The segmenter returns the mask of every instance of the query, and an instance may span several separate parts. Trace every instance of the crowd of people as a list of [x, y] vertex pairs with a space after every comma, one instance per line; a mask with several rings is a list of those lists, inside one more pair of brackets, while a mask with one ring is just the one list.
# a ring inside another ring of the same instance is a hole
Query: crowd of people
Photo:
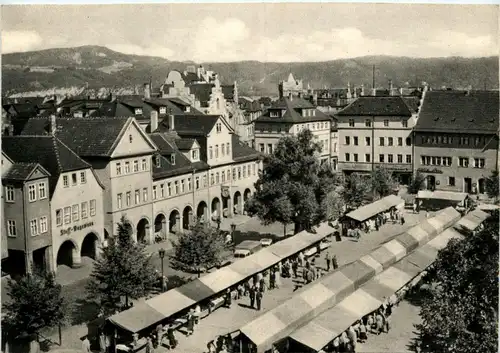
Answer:
[[405, 224], [405, 218], [403, 212], [395, 207], [392, 207], [389, 211], [381, 213], [363, 222], [356, 222], [353, 220], [349, 223], [344, 223], [345, 225], [342, 230], [344, 237], [349, 237], [359, 239], [361, 236], [361, 232], [367, 234], [372, 231], [378, 231], [380, 227], [388, 222], [395, 223]]

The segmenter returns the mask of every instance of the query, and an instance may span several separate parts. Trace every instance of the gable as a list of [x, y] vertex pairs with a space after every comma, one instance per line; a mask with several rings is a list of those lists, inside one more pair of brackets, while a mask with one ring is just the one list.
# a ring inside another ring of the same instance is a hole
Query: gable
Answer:
[[229, 125], [227, 124], [226, 120], [219, 116], [216, 122], [211, 130], [209, 135], [212, 136], [217, 133], [217, 127], [220, 122], [221, 126], [221, 132], [218, 133], [219, 134], [227, 134], [233, 132], [233, 131]]
[[196, 139], [195, 139], [193, 144], [191, 148], [191, 150], [195, 149], [199, 149], [200, 148], [200, 144], [198, 143]]
[[38, 165], [32, 172], [28, 178], [26, 179], [29, 180], [33, 180], [41, 178], [45, 178], [49, 176], [47, 171], [45, 171], [42, 167]]
[[156, 150], [152, 142], [142, 130], [136, 121], [132, 120], [124, 130], [120, 136], [118, 141], [111, 154], [112, 158], [122, 157], [132, 155], [152, 153]]
[[4, 174], [12, 167], [13, 163], [13, 162], [6, 154], [2, 152], [1, 167], [2, 174]]

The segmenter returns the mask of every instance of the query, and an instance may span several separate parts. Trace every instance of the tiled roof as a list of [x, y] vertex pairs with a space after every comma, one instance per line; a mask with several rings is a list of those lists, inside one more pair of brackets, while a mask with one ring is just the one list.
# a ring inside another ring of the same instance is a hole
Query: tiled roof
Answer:
[[222, 91], [223, 94], [225, 99], [229, 101], [234, 101], [234, 84], [232, 85], [221, 85]]
[[[115, 144], [132, 118], [122, 117], [91, 117], [87, 118], [57, 118], [56, 123], [57, 126], [56, 137], [62, 141], [77, 154], [82, 157], [109, 157]], [[33, 118], [28, 121], [23, 130], [22, 135], [48, 135], [49, 118]]]
[[496, 133], [499, 128], [499, 96], [498, 92], [490, 91], [472, 91], [468, 94], [463, 91], [428, 91], [425, 94], [418, 120], [414, 129], [416, 131], [437, 131], [472, 133]]
[[412, 114], [410, 110], [401, 97], [391, 97], [368, 96], [364, 97], [361, 97], [357, 99], [342, 110], [337, 113], [338, 116], [406, 116], [410, 117]]
[[84, 161], [73, 151], [56, 137], [50, 136], [4, 136], [2, 139], [2, 149], [6, 155], [16, 163], [38, 163], [46, 169], [50, 174], [50, 192], [52, 196], [60, 173], [89, 168], [91, 166]]
[[216, 85], [209, 83], [202, 83], [198, 84], [191, 84], [188, 86], [190, 90], [190, 93], [195, 95], [196, 98], [200, 101], [201, 105], [201, 106], [206, 107], [208, 104], [212, 90], [212, 88]]
[[402, 97], [403, 100], [406, 104], [412, 113], [414, 114], [418, 112], [420, 104], [420, 98], [415, 96], [409, 96], [405, 97]]
[[[174, 129], [180, 136], [184, 135], [189, 136], [206, 136], [213, 128], [220, 117], [219, 115], [174, 115]], [[165, 131], [168, 127], [168, 123], [165, 119], [159, 126], [159, 131]]]
[[186, 102], [179, 98], [175, 97], [171, 98], [167, 98], [168, 100], [177, 105], [183, 106], [185, 107], [190, 105], [190, 104]]
[[181, 151], [190, 150], [195, 142], [195, 139], [187, 138], [182, 138], [180, 139], [176, 139], [175, 142], [176, 145]]
[[[2, 175], [2, 179], [11, 180], [21, 181], [25, 181], [33, 172], [37, 167], [40, 167], [38, 163], [22, 163], [18, 162], [13, 164], [6, 173]], [[50, 175], [47, 171], [47, 176], [51, 176]]]
[[186, 84], [192, 84], [190, 83], [195, 82], [199, 81], [199, 79], [196, 73], [190, 72], [188, 72], [184, 73], [184, 72], [181, 74], [182, 78]]
[[[323, 121], [330, 121], [331, 119], [329, 116], [316, 109], [315, 110], [314, 116], [302, 116], [301, 109], [312, 109], [315, 107], [305, 100], [298, 98], [288, 99], [290, 98], [281, 98], [281, 99], [273, 103], [272, 107], [260, 117], [255, 120], [255, 122], [272, 122], [295, 123]], [[280, 117], [271, 117], [271, 111], [278, 109], [281, 111], [285, 110], [285, 113]]]
[[259, 159], [261, 157], [261, 153], [260, 153], [247, 145], [241, 142], [237, 134], [232, 134], [232, 148], [233, 160], [236, 162], [241, 162], [255, 160]]
[[22, 104], [39, 105], [43, 103], [44, 99], [44, 97], [19, 97], [17, 98], [2, 98], [2, 103], [3, 105]]

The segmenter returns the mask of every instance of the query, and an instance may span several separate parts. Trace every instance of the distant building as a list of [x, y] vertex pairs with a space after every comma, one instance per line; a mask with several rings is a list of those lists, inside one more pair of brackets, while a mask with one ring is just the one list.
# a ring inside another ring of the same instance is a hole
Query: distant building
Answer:
[[296, 80], [291, 72], [286, 81], [280, 81], [278, 86], [279, 92], [279, 98], [288, 97], [292, 96], [295, 97], [300, 97], [298, 98], [304, 97], [307, 93], [307, 88], [304, 87], [302, 80]]
[[485, 180], [494, 170], [498, 170], [499, 130], [499, 97], [498, 92], [490, 91], [431, 91], [425, 92], [418, 121], [414, 129], [414, 170], [422, 173], [426, 179], [426, 188], [433, 189], [481, 194], [485, 193]]

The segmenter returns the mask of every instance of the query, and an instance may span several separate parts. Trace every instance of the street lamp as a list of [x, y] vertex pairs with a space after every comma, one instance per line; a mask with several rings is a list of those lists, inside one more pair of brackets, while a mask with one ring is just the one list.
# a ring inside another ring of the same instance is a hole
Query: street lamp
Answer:
[[160, 259], [161, 259], [161, 267], [162, 273], [161, 271], [162, 276], [161, 281], [161, 287], [162, 285], [161, 291], [163, 292], [165, 288], [165, 284], [164, 269], [164, 262], [165, 252], [166, 252], [164, 248], [160, 248], [158, 251]]
[[220, 230], [221, 218], [219, 215], [216, 220], [217, 225], [217, 229]]

